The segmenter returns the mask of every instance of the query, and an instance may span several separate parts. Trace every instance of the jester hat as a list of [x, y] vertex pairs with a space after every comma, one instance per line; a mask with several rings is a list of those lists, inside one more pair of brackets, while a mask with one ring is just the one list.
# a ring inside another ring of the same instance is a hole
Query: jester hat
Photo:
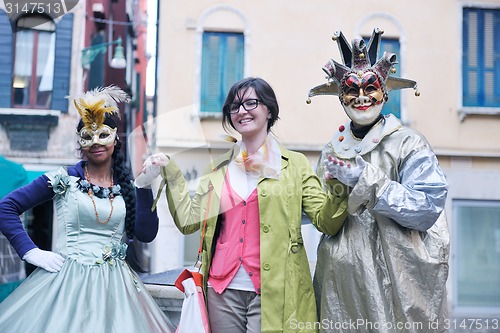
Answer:
[[[377, 59], [383, 30], [376, 28], [373, 32], [367, 46], [363, 39], [355, 38], [352, 42], [352, 46], [348, 44], [347, 40], [341, 31], [337, 31], [332, 38], [338, 45], [343, 65], [332, 59], [325, 64], [322, 69], [327, 75], [327, 82], [310, 89], [308, 96], [311, 97], [319, 95], [332, 95], [341, 96], [342, 92], [342, 88], [348, 75], [354, 73], [359, 76], [368, 71], [372, 71], [378, 76], [383, 88], [385, 95], [388, 91], [409, 88], [415, 89], [415, 95], [418, 96], [417, 83], [412, 80], [389, 76], [395, 72], [396, 54], [385, 52], [381, 58]], [[311, 102], [308, 97], [307, 104]]]

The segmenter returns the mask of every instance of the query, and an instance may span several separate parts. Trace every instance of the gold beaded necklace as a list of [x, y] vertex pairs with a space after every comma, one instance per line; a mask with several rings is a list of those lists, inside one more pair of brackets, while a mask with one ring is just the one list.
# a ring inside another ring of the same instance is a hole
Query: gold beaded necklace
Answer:
[[[95, 202], [93, 196], [92, 185], [89, 187], [88, 194], [91, 200], [93, 205], [96, 218], [98, 223], [103, 224], [104, 224], [108, 223], [113, 213], [113, 204], [114, 196], [112, 190], [109, 196], [110, 203], [111, 207], [111, 209], [110, 213], [108, 217], [105, 221], [101, 221], [98, 214]], [[87, 165], [85, 165], [84, 172], [85, 172], [85, 176], [87, 180], [91, 185], [92, 183], [92, 181], [89, 176], [88, 172]], [[114, 185], [113, 178], [113, 174], [111, 174], [111, 187], [115, 186]]]

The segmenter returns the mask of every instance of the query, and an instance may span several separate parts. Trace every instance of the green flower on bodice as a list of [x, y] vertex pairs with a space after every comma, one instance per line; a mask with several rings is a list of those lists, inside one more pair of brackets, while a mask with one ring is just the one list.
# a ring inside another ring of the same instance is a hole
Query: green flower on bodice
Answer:
[[110, 244], [105, 246], [104, 251], [102, 254], [102, 259], [100, 258], [96, 260], [96, 264], [103, 264], [106, 262], [112, 266], [116, 266], [116, 260], [124, 261], [128, 245], [124, 243], [117, 242], [113, 242]]
[[53, 189], [54, 193], [63, 197], [65, 197], [68, 192], [68, 190], [70, 187], [70, 178], [68, 175], [56, 174], [53, 180], [49, 180], [48, 182]]

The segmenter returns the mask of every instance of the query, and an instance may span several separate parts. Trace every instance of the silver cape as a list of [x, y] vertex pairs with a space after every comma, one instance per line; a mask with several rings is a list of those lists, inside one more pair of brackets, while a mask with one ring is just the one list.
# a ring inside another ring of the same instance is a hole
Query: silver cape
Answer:
[[320, 332], [443, 332], [444, 321], [447, 317], [446, 282], [448, 274], [449, 236], [444, 210], [448, 185], [436, 157], [426, 139], [416, 131], [403, 126], [395, 116], [385, 116], [362, 140], [356, 139], [349, 130], [349, 123], [324, 147], [318, 165], [318, 176], [324, 181], [324, 169], [323, 160], [330, 154], [354, 164], [356, 155], [361, 155], [367, 163], [355, 187], [351, 189], [348, 202], [349, 214], [342, 229], [335, 235], [323, 235], [319, 245], [314, 284], [317, 297]]

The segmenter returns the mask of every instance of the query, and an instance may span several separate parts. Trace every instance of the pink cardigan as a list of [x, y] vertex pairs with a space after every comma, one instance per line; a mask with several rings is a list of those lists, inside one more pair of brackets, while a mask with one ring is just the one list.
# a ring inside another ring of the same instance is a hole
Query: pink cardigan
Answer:
[[228, 176], [224, 184], [221, 195], [221, 210], [223, 217], [220, 234], [217, 240], [216, 247], [209, 274], [208, 281], [215, 291], [220, 294], [225, 290], [239, 269], [241, 264], [249, 276], [255, 288], [255, 291], [260, 294], [260, 288], [261, 284], [260, 275], [260, 222], [257, 189], [252, 192], [246, 201], [244, 200], [235, 192], [230, 187]]

